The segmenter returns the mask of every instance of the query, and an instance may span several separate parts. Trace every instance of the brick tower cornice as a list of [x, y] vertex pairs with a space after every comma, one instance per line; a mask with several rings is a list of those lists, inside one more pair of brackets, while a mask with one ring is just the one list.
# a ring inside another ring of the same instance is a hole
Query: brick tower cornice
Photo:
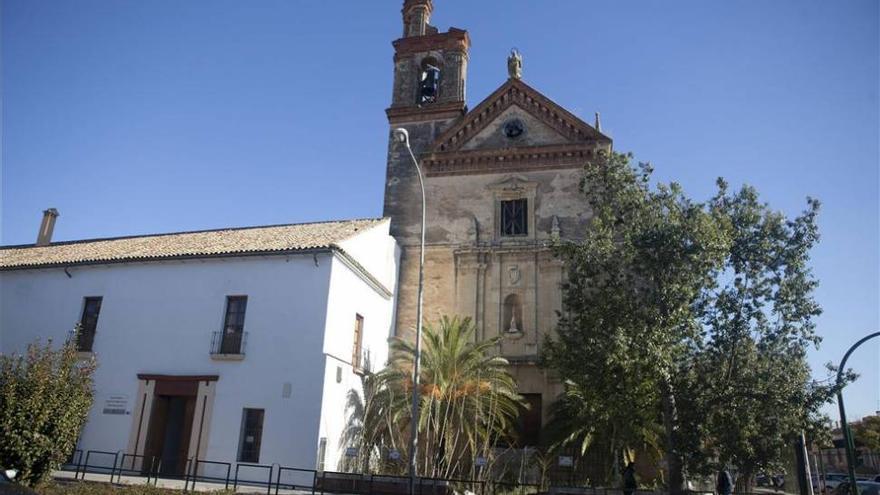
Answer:
[[422, 36], [406, 37], [398, 39], [392, 42], [395, 49], [394, 61], [397, 61], [405, 57], [412, 56], [416, 54], [439, 50], [456, 51], [462, 52], [466, 58], [470, 44], [470, 39], [467, 31], [456, 28], [450, 28], [448, 32], [431, 34]]

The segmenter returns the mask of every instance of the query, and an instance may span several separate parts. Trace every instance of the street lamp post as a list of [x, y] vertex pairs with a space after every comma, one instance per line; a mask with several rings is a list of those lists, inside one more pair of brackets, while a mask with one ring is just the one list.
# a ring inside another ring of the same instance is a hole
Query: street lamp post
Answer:
[[846, 362], [853, 351], [866, 341], [876, 337], [880, 336], [880, 332], [876, 332], [866, 336], [854, 344], [845, 354], [838, 369], [837, 380], [838, 389], [837, 394], [842, 432], [844, 437], [850, 485], [850, 491], [851, 495], [859, 495], [855, 471], [855, 453], [854, 444], [851, 431], [847, 422], [842, 392], [843, 387], [841, 386]]
[[410, 146], [407, 129], [397, 128], [393, 132], [394, 138], [406, 147], [417, 173], [421, 192], [421, 222], [418, 289], [416, 319], [415, 353], [413, 367], [412, 392], [411, 430], [409, 458], [410, 494], [415, 495], [416, 491], [417, 465], [417, 440], [419, 417], [419, 403], [420, 399], [419, 388], [422, 327], [423, 284], [425, 235], [426, 213], [425, 191], [422, 172], [418, 162]]

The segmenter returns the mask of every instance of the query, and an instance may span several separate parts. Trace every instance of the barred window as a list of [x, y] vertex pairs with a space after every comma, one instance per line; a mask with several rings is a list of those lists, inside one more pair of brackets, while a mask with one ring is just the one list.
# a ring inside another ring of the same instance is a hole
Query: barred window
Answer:
[[245, 408], [243, 412], [239, 449], [238, 462], [259, 463], [264, 414], [264, 409], [253, 409]]
[[247, 296], [227, 296], [227, 302], [224, 323], [224, 329], [221, 344], [221, 353], [226, 354], [237, 354], [241, 352], [243, 336], [243, 332], [247, 301]]
[[501, 201], [501, 236], [524, 236], [528, 234], [527, 217], [527, 199], [518, 199], [506, 201]]

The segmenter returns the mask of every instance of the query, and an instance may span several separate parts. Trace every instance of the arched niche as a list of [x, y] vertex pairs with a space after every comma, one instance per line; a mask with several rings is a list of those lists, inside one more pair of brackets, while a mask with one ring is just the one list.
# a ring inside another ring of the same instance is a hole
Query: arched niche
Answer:
[[511, 333], [516, 334], [523, 333], [523, 321], [522, 298], [517, 294], [512, 293], [506, 296], [503, 303], [502, 328], [505, 333]]

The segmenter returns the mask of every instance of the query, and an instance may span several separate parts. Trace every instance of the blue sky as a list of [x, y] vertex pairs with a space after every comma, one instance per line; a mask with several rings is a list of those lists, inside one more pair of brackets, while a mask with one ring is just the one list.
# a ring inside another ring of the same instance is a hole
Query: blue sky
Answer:
[[[58, 1], [4, 0], [2, 10], [2, 244], [33, 243], [43, 208], [58, 207], [57, 240], [381, 215], [388, 124], [383, 112], [391, 98], [392, 40], [401, 35], [400, 0], [364, 1]], [[471, 108], [506, 79], [505, 55], [514, 45], [524, 54], [524, 80], [591, 123], [596, 110], [617, 147], [654, 164], [659, 181], [677, 180], [697, 199], [711, 196], [716, 176], [724, 176], [734, 185], [753, 184], [771, 205], [793, 216], [804, 207], [807, 194], [822, 200], [822, 243], [814, 250], [814, 271], [822, 283], [816, 295], [825, 310], [817, 328], [826, 340], [810, 357], [814, 368], [839, 359], [852, 341], [880, 327], [878, 208], [879, 13], [877, 0], [673, 1], [493, 1], [435, 0], [434, 25], [468, 29], [472, 37], [467, 98]], [[863, 377], [846, 392], [852, 417], [880, 410], [880, 342], [865, 345], [850, 361]]]

